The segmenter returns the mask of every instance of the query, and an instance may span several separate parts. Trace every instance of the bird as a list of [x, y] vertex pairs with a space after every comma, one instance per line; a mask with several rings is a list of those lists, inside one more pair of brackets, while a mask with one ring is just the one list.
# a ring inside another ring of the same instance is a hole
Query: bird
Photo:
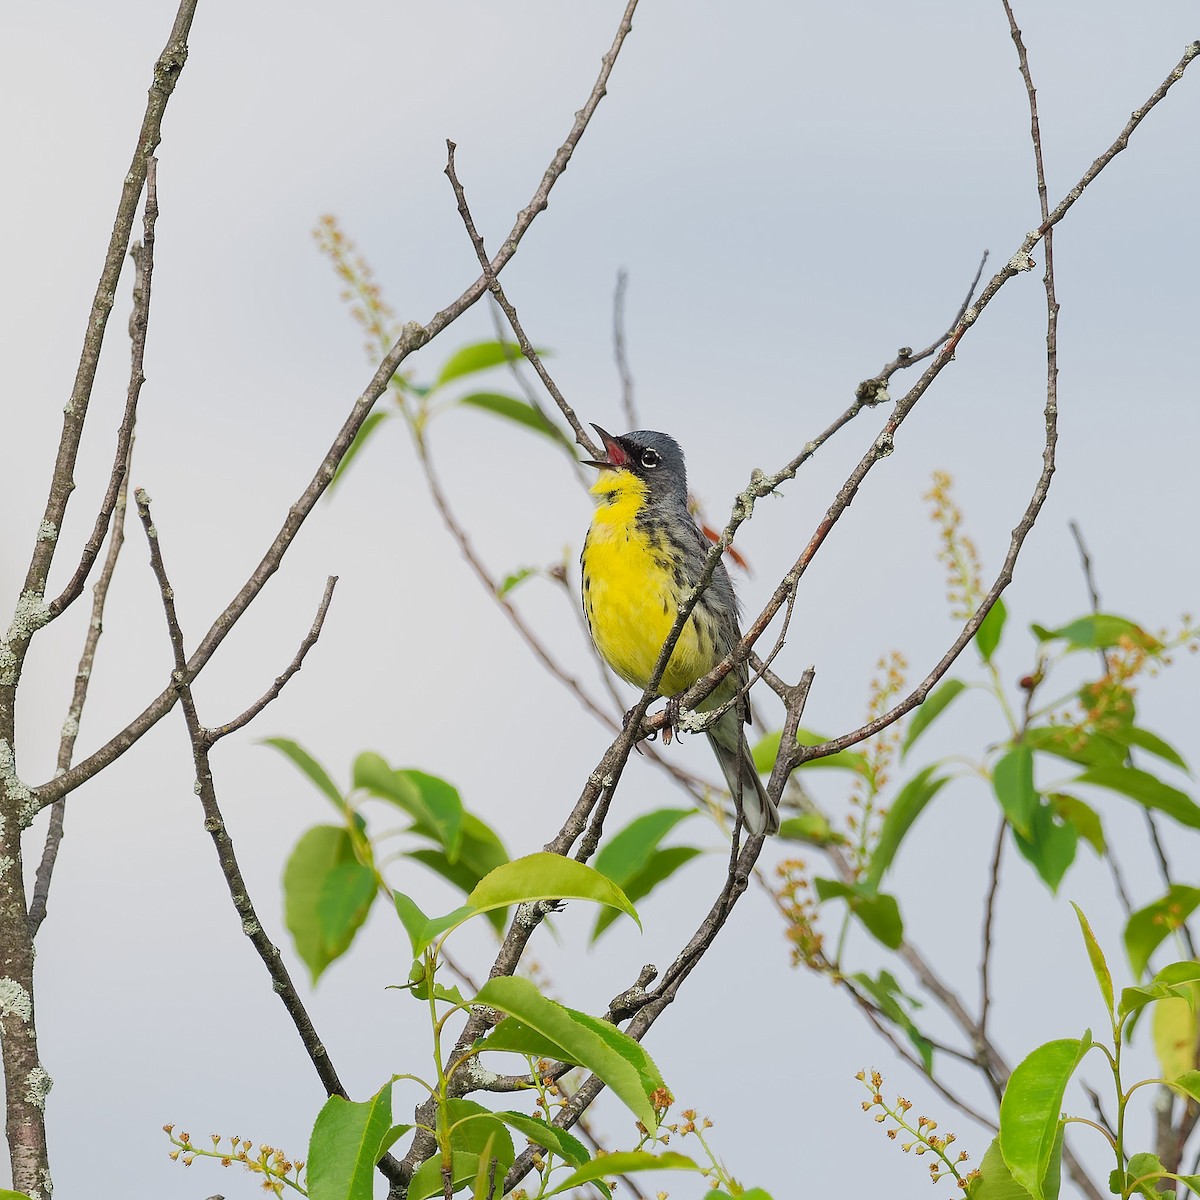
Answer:
[[[582, 602], [591, 637], [601, 657], [620, 678], [640, 689], [646, 689], [686, 592], [698, 583], [711, 545], [689, 512], [685, 458], [678, 442], [663, 432], [638, 430], [615, 437], [593, 424], [603, 443], [607, 458], [585, 462], [600, 472], [590, 490], [597, 503], [581, 554]], [[684, 626], [657, 688], [657, 695], [674, 698], [715, 667], [741, 639], [738, 602], [726, 568], [719, 562]], [[749, 754], [742, 725], [749, 722], [749, 706], [743, 694], [706, 732], [748, 833], [755, 837], [778, 832], [780, 819]], [[748, 666], [742, 662], [697, 708], [703, 712], [719, 708], [744, 689], [748, 678]]]

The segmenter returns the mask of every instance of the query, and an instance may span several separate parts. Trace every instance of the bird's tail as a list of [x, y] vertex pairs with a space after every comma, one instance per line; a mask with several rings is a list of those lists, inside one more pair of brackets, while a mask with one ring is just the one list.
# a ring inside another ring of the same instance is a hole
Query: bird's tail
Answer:
[[774, 835], [780, 828], [779, 810], [769, 796], [754, 765], [745, 740], [742, 722], [736, 707], [725, 713], [706, 733], [734, 799], [735, 804], [741, 811], [746, 829], [751, 836]]

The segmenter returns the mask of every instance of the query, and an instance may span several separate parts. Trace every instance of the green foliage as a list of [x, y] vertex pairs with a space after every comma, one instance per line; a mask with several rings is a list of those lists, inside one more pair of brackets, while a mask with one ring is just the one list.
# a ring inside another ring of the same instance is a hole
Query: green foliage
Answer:
[[875, 938], [890, 949], [898, 948], [903, 938], [903, 924], [898, 905], [893, 896], [877, 892], [870, 883], [847, 884], [837, 880], [818, 878], [813, 881], [818, 897], [823, 901], [834, 898], [845, 899], [851, 912]]
[[927, 1073], [933, 1074], [934, 1049], [932, 1044], [911, 1019], [910, 1012], [921, 1007], [919, 1002], [906, 994], [890, 972], [882, 971], [875, 978], [866, 973], [856, 973], [850, 978], [875, 1003], [882, 1014], [903, 1031], [920, 1058]]
[[1124, 935], [1126, 951], [1135, 977], [1141, 975], [1146, 968], [1154, 951], [1200, 904], [1200, 888], [1172, 884], [1164, 896], [1132, 914], [1127, 922]]
[[[639, 1044], [614, 1026], [569, 1009], [545, 997], [527, 980], [514, 977], [498, 977], [488, 981], [480, 991], [476, 1000], [515, 1018], [521, 1025], [546, 1039], [546, 1046], [553, 1049], [552, 1057], [586, 1067], [602, 1078], [651, 1134], [657, 1127], [658, 1120], [653, 1095], [665, 1087], [657, 1069]], [[485, 1048], [495, 1048], [504, 1044], [502, 1038], [485, 1042]]]
[[958, 697], [968, 687], [964, 682], [956, 679], [946, 679], [933, 690], [919, 707], [908, 724], [902, 744], [902, 754], [906, 755], [908, 751], [921, 735]]
[[630, 916], [641, 927], [640, 918], [622, 890], [593, 868], [560, 855], [541, 852], [498, 866], [478, 883], [459, 909], [430, 921], [417, 939], [415, 949], [418, 954], [438, 939], [474, 916], [505, 909], [513, 904], [570, 899], [582, 899], [616, 908]]
[[[673, 875], [677, 869], [701, 853], [700, 848], [687, 846], [660, 847], [661, 840], [681, 822], [697, 815], [696, 809], [658, 809], [636, 818], [604, 843], [595, 860], [595, 868], [619, 886], [630, 901], [640, 900]], [[603, 910], [598, 916], [592, 935], [593, 942], [619, 917], [619, 910], [610, 907]]]
[[344, 827], [314, 826], [303, 835], [287, 861], [284, 874], [285, 918], [298, 954], [308, 967], [315, 984], [327, 966], [347, 950], [365, 920], [376, 893], [375, 873], [356, 859], [351, 836]]
[[1047, 1200], [1046, 1181], [1052, 1165], [1057, 1148], [1061, 1150], [1060, 1130], [1062, 1101], [1067, 1084], [1092, 1044], [1090, 1030], [1081, 1039], [1063, 1039], [1044, 1044], [1033, 1051], [1013, 1070], [1001, 1101], [999, 1143], [1004, 1160], [1014, 1180], [1022, 1185], [1035, 1200]]
[[978, 628], [974, 640], [977, 649], [983, 661], [989, 664], [1000, 643], [1007, 617], [1007, 610], [1002, 598], [998, 598]]
[[643, 1151], [611, 1153], [586, 1165], [574, 1172], [545, 1195], [550, 1196], [561, 1194], [585, 1183], [618, 1174], [650, 1170], [683, 1170], [693, 1172], [700, 1170], [694, 1160], [674, 1152], [666, 1152], [657, 1155]]
[[357, 1103], [332, 1095], [319, 1112], [311, 1134], [307, 1162], [307, 1180], [309, 1200], [372, 1200], [375, 1166], [383, 1151], [383, 1145], [391, 1125], [392, 1085], [390, 1081], [368, 1101]]

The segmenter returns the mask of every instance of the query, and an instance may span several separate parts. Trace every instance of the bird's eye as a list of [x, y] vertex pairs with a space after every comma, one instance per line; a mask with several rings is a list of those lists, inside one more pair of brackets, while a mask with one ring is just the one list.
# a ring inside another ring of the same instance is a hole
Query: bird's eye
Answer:
[[651, 448], [647, 448], [642, 452], [641, 461], [641, 465], [646, 469], [654, 469], [661, 463], [661, 455], [655, 450]]

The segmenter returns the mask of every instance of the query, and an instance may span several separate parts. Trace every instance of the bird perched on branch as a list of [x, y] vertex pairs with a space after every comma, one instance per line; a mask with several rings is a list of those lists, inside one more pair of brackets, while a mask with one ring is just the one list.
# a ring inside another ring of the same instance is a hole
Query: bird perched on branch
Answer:
[[[581, 556], [583, 605], [593, 640], [605, 662], [623, 679], [642, 690], [647, 686], [686, 593], [698, 583], [711, 546], [688, 511], [684, 453], [672, 438], [660, 432], [638, 431], [615, 437], [595, 425], [608, 457], [588, 464], [600, 469], [591, 491], [598, 501]], [[734, 704], [705, 731], [750, 835], [776, 833], [780, 817], [751, 760], [742, 727], [749, 719], [747, 698], [739, 693], [749, 679], [746, 663], [731, 671], [698, 707], [701, 712], [716, 710], [736, 697]], [[675, 697], [713, 669], [739, 642], [738, 605], [726, 568], [720, 561], [683, 627], [656, 691], [659, 696]]]

